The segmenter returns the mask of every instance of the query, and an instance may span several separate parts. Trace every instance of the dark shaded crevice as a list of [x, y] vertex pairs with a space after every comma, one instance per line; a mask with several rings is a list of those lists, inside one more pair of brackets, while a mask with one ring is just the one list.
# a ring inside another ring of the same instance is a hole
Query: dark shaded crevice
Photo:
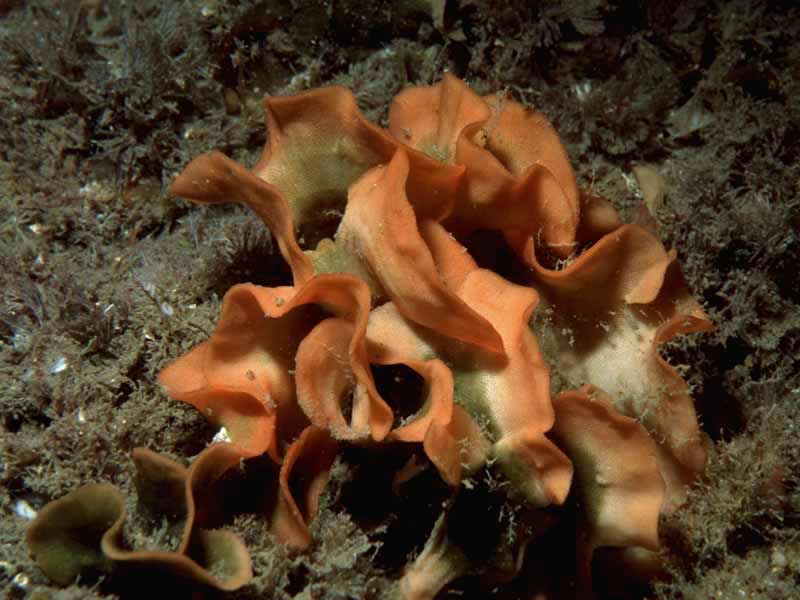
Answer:
[[403, 364], [389, 365], [373, 365], [370, 368], [378, 391], [382, 397], [392, 409], [394, 416], [393, 429], [397, 428], [420, 411], [423, 406], [424, 398], [425, 381], [418, 373]]
[[466, 235], [460, 241], [467, 249], [480, 268], [488, 269], [493, 271], [510, 282], [522, 285], [529, 285], [530, 279], [530, 269], [519, 259], [506, 242], [502, 232], [497, 230], [477, 230]]
[[209, 270], [209, 278], [212, 282], [209, 291], [222, 296], [233, 286], [240, 283], [248, 283], [268, 287], [292, 285], [293, 280], [290, 267], [284, 259], [266, 227], [258, 223], [244, 228], [232, 254], [221, 258]]
[[[436, 470], [421, 453], [418, 444], [393, 444], [366, 448], [345, 447], [340, 456], [350, 469], [350, 478], [341, 485], [338, 502], [351, 517], [355, 523], [375, 541], [381, 544], [375, 558], [374, 565], [396, 575], [400, 574], [406, 565], [410, 553], [421, 550], [442, 510], [443, 503], [452, 491], [441, 479]], [[396, 475], [411, 459], [424, 467], [417, 475], [401, 483], [395, 481]]]

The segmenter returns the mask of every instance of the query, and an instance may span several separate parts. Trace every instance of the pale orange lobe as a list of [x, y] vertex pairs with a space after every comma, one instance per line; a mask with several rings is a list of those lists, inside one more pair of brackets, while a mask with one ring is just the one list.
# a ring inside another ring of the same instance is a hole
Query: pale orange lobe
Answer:
[[579, 390], [561, 393], [553, 401], [556, 412], [556, 423], [552, 432], [558, 444], [569, 456], [575, 468], [575, 485], [581, 501], [583, 518], [587, 527], [588, 542], [591, 549], [603, 546], [640, 546], [653, 550], [659, 549], [658, 523], [666, 489], [659, 467], [656, 445], [639, 422], [616, 411], [607, 395], [591, 386], [585, 386]]
[[602, 291], [600, 300], [603, 304], [618, 302], [629, 304], [647, 304], [654, 300], [662, 286], [666, 269], [674, 259], [674, 252], [667, 252], [657, 239], [640, 226], [632, 225], [623, 225], [600, 239], [590, 248], [560, 270], [547, 269], [540, 264], [531, 245], [525, 259], [535, 270], [537, 279], [543, 282], [548, 288], [567, 295], [574, 294], [579, 290], [597, 289]]
[[313, 268], [309, 259], [298, 246], [294, 231], [294, 222], [289, 204], [278, 189], [260, 179], [248, 170], [219, 152], [210, 152], [194, 159], [175, 180], [170, 187], [170, 193], [200, 203], [238, 202], [247, 205], [266, 223], [278, 245], [282, 255], [291, 269], [295, 285], [305, 282], [313, 275]]
[[491, 452], [491, 446], [473, 417], [463, 407], [453, 404], [450, 421], [432, 419], [423, 439], [423, 449], [437, 469], [445, 482], [452, 486], [456, 486], [461, 482], [464, 475], [474, 472], [486, 462]]
[[[353, 325], [346, 320], [329, 318], [319, 323], [303, 340], [298, 349], [296, 360], [297, 395], [299, 404], [313, 425], [326, 429], [338, 440], [369, 438], [370, 432], [369, 428], [360, 429], [352, 427], [345, 418], [343, 404], [353, 397], [353, 375], [350, 365], [349, 348], [353, 335]], [[390, 428], [392, 416], [389, 411], [388, 422]]]
[[[257, 175], [280, 190], [288, 201], [301, 232], [321, 223], [321, 215], [344, 212], [348, 188], [371, 167], [389, 162], [400, 144], [388, 132], [366, 120], [360, 111], [351, 90], [337, 86], [329, 86], [291, 96], [267, 98], [264, 103], [266, 123], [269, 134], [267, 146], [253, 170]], [[409, 196], [417, 213], [439, 220], [449, 214], [454, 190], [459, 184], [463, 171], [463, 167], [443, 165], [419, 152], [409, 149], [409, 159], [414, 168], [407, 184]]]
[[[207, 446], [194, 460], [188, 468], [186, 482], [187, 491], [186, 500], [187, 512], [195, 521], [199, 525], [205, 525], [219, 516], [219, 512], [224, 512], [224, 508], [221, 504], [224, 498], [217, 486], [218, 482], [227, 471], [240, 468], [244, 460], [250, 457], [243, 453], [241, 448], [234, 443], [218, 443]], [[192, 539], [180, 548], [187, 548], [192, 543]]]
[[552, 316], [552, 323], [545, 329], [535, 327], [536, 333], [553, 340], [547, 343], [555, 352], [552, 366], [569, 385], [576, 387], [588, 382], [609, 394], [616, 409], [625, 415], [639, 419], [658, 443], [657, 453], [662, 474], [667, 484], [667, 508], [671, 509], [684, 498], [686, 488], [704, 469], [708, 442], [698, 425], [694, 405], [685, 382], [658, 354], [658, 345], [680, 333], [709, 330], [710, 325], [701, 308], [688, 292], [676, 264], [674, 251], [667, 252], [656, 238], [638, 225], [625, 225], [599, 239], [592, 247], [559, 271], [547, 269], [532, 255], [534, 282]]
[[505, 97], [493, 96], [484, 99], [491, 110], [491, 117], [486, 123], [470, 125], [464, 131], [457, 145], [456, 163], [467, 166], [466, 187], [467, 201], [459, 205], [454, 221], [461, 227], [521, 230], [533, 235], [559, 256], [567, 256], [573, 251], [580, 207], [578, 189], [568, 157], [556, 133], [543, 115]]
[[395, 440], [409, 442], [421, 442], [426, 455], [436, 467], [443, 480], [451, 486], [457, 486], [461, 481], [464, 470], [472, 471], [485, 462], [489, 454], [490, 446], [473, 418], [461, 407], [454, 404], [453, 397], [454, 382], [452, 372], [441, 360], [406, 360], [404, 364], [420, 374], [425, 381], [425, 396], [421, 410], [408, 423], [393, 430], [390, 437]]
[[[427, 223], [425, 229], [425, 238], [431, 250], [443, 281], [473, 309], [489, 321], [502, 337], [505, 350], [505, 357], [494, 358], [484, 355], [474, 363], [474, 368], [483, 370], [487, 381], [491, 380], [498, 397], [509, 397], [508, 401], [491, 408], [497, 425], [502, 431], [511, 432], [521, 423], [539, 422], [541, 433], [551, 428], [554, 416], [549, 401], [549, 376], [535, 338], [527, 325], [539, 301], [539, 296], [534, 289], [513, 284], [491, 271], [478, 268], [466, 249], [439, 224]], [[528, 390], [536, 402], [509, 400], [514, 390]]]
[[405, 193], [405, 183], [410, 168], [405, 151], [399, 149], [388, 165], [374, 168], [357, 181], [350, 189], [347, 211], [336, 236], [336, 243], [349, 252], [363, 258], [387, 295], [406, 318], [455, 339], [474, 344], [495, 352], [503, 352], [502, 340], [492, 326], [441, 283], [433, 258], [418, 229], [417, 219]]
[[235, 390], [208, 387], [197, 391], [179, 395], [167, 392], [174, 398], [192, 405], [211, 422], [225, 429], [228, 438], [238, 446], [246, 457], [257, 456], [266, 452], [277, 463], [280, 459], [276, 428], [277, 412], [253, 395]]
[[159, 382], [171, 398], [192, 404], [206, 417], [226, 428], [231, 440], [253, 456], [268, 451], [277, 460], [275, 421], [278, 407], [289, 408], [294, 399], [294, 382], [290, 372], [298, 342], [313, 325], [319, 314], [312, 309], [290, 311], [298, 305], [292, 302], [296, 291], [292, 288], [262, 288], [248, 283], [232, 287], [225, 297], [219, 321], [213, 336], [164, 369], [159, 376]]
[[610, 201], [598, 195], [582, 190], [580, 196], [580, 210], [581, 218], [577, 234], [579, 242], [583, 243], [596, 241], [624, 225], [623, 221]]
[[[596, 548], [612, 547], [630, 550], [637, 548], [649, 556], [651, 565], [658, 559], [655, 553], [659, 548], [658, 523], [666, 498], [666, 485], [661, 475], [656, 444], [641, 424], [635, 419], [624, 416], [615, 410], [608, 395], [590, 385], [579, 390], [564, 392], [555, 397], [556, 423], [552, 433], [556, 441], [571, 459], [575, 469], [573, 492], [580, 507], [579, 535], [576, 541], [576, 564], [579, 575], [577, 589], [580, 597], [591, 596], [592, 563]], [[617, 554], [620, 561], [631, 554]], [[625, 579], [629, 582], [634, 573], [628, 573]]]
[[503, 97], [480, 98], [465, 83], [446, 73], [441, 82], [433, 86], [409, 88], [397, 95], [390, 108], [389, 130], [396, 139], [444, 163], [462, 165], [466, 168], [463, 190], [448, 222], [449, 227], [465, 232], [477, 229], [516, 229], [539, 238], [559, 255], [566, 256], [573, 250], [579, 214], [577, 185], [565, 151], [551, 125], [541, 114]]
[[490, 118], [491, 114], [489, 107], [485, 101], [471, 90], [464, 82], [450, 74], [445, 72], [440, 83], [433, 86], [410, 87], [403, 90], [393, 99], [389, 113], [389, 132], [398, 140], [444, 163], [454, 163], [456, 158], [456, 145], [465, 127], [475, 124], [483, 124]]
[[540, 432], [547, 431], [552, 425], [554, 416], [549, 397], [549, 375], [535, 338], [527, 325], [538, 302], [538, 296], [533, 289], [513, 284], [492, 272], [484, 269], [477, 269], [465, 277], [458, 294], [472, 307], [491, 322], [501, 335], [507, 351], [505, 357], [493, 357], [485, 354], [475, 357], [474, 368], [482, 373], [486, 394], [493, 399], [490, 409], [497, 428], [504, 433], [510, 433], [524, 425], [536, 424]]
[[453, 417], [453, 374], [441, 360], [433, 360], [425, 361], [409, 359], [404, 364], [412, 369], [422, 376], [426, 383], [422, 408], [412, 420], [393, 430], [391, 435], [392, 439], [409, 442], [420, 442], [424, 440], [426, 432], [430, 427], [432, 422], [450, 423]]
[[[391, 428], [392, 412], [377, 392], [369, 367], [365, 335], [371, 306], [371, 298], [368, 286], [358, 278], [345, 274], [316, 276], [313, 286], [309, 285], [297, 294], [300, 300], [319, 304], [336, 317], [326, 319], [305, 337], [298, 348], [296, 358], [296, 384], [299, 404], [311, 421], [321, 427], [332, 426], [336, 439], [353, 439], [370, 435], [377, 441], [384, 439]], [[353, 396], [351, 423], [347, 424], [341, 413], [341, 406], [350, 390]], [[343, 387], [343, 375], [347, 380], [348, 386]]]
[[552, 505], [560, 505], [564, 503], [571, 488], [573, 473], [573, 466], [569, 458], [548, 438], [536, 426], [519, 428], [505, 435], [494, 444], [493, 453], [503, 474], [517, 492], [532, 506], [542, 508]]
[[371, 167], [386, 162], [393, 154], [396, 144], [384, 131], [364, 119], [357, 106], [351, 91], [342, 87], [332, 86], [288, 96], [265, 98], [264, 106], [268, 140], [261, 157], [253, 169], [256, 175], [281, 191], [291, 208], [295, 222], [301, 231], [320, 223], [320, 215], [327, 211], [343, 214], [348, 187]]
[[453, 372], [456, 402], [474, 418], [482, 417], [498, 441], [492, 450], [500, 460], [500, 465], [520, 492], [537, 506], [563, 502], [568, 492], [571, 469], [568, 458], [543, 435], [552, 427], [554, 415], [550, 400], [548, 371], [539, 352], [536, 340], [527, 325], [538, 300], [535, 290], [513, 284], [492, 272], [475, 266], [469, 271], [470, 259], [464, 257], [465, 249], [439, 226], [433, 225], [425, 229], [437, 259], [437, 267], [453, 291], [469, 306], [489, 322], [502, 337], [505, 353], [501, 355], [486, 352], [473, 346], [455, 344], [447, 338], [407, 322], [388, 304], [371, 313], [367, 334], [370, 356], [375, 362], [412, 364], [415, 360], [427, 360], [438, 357], [445, 361]]
[[277, 504], [270, 518], [270, 529], [278, 539], [300, 550], [306, 549], [311, 543], [311, 536], [308, 526], [318, 512], [320, 496], [329, 478], [330, 470], [336, 455], [337, 445], [327, 432], [314, 426], [308, 426], [289, 447], [280, 470], [278, 497]]
[[477, 269], [465, 278], [459, 292], [466, 302], [487, 318], [501, 334], [507, 351], [505, 359], [497, 360], [487, 356], [476, 357], [474, 365], [485, 396], [480, 411], [490, 416], [498, 439], [493, 450], [501, 469], [528, 501], [537, 506], [563, 503], [569, 490], [573, 467], [565, 455], [544, 435], [553, 426], [554, 414], [550, 399], [549, 371], [540, 354], [536, 340], [528, 327], [530, 317], [538, 302], [538, 295], [532, 289], [512, 284], [489, 270]]
[[399, 589], [402, 600], [433, 600], [442, 589], [450, 582], [468, 572], [471, 566], [470, 560], [466, 557], [461, 549], [448, 538], [447, 531], [446, 515], [443, 514], [437, 521], [431, 534], [422, 551], [406, 569], [399, 583]]
[[[571, 248], [574, 252], [578, 247], [595, 242], [604, 236], [617, 230], [625, 224], [622, 220], [613, 205], [606, 199], [581, 190], [580, 195], [580, 220], [575, 235], [575, 243], [569, 244], [563, 248]], [[534, 239], [529, 231], [523, 229], [511, 228], [504, 230], [504, 236], [511, 249], [524, 261], [531, 265], [533, 255], [537, 246], [548, 251], [561, 259], [566, 258], [563, 252], [553, 253], [554, 244], [544, 245], [540, 239]]]
[[[366, 382], [370, 383], [364, 338], [370, 305], [369, 289], [362, 281], [348, 274], [317, 276], [297, 288], [287, 287], [265, 288], [249, 284], [235, 285], [225, 296], [219, 321], [213, 336], [164, 369], [158, 379], [170, 397], [192, 404], [206, 416], [227, 429], [231, 440], [252, 455], [268, 451], [274, 459], [278, 459], [277, 436], [290, 435], [298, 425], [294, 375], [295, 359], [300, 343], [317, 323], [332, 312], [353, 325], [353, 339], [348, 350], [355, 368]], [[378, 393], [373, 391], [375, 402], [379, 404]]]
[[442, 281], [448, 289], [457, 292], [461, 287], [466, 277], [477, 268], [477, 264], [465, 247], [461, 245], [445, 227], [439, 223], [427, 220], [419, 224], [420, 232], [431, 253]]
[[[363, 346], [364, 334], [363, 329], [357, 336], [354, 324], [342, 318], [328, 318], [318, 324], [304, 339], [298, 349], [296, 361], [297, 396], [299, 404], [313, 425], [330, 431], [336, 440], [384, 439], [391, 428], [393, 417], [392, 409], [382, 400], [375, 387], [366, 357], [360, 350]], [[351, 402], [351, 415], [349, 423], [344, 414], [344, 405]]]
[[388, 302], [372, 310], [369, 317], [366, 340], [368, 354], [370, 362], [387, 365], [403, 363], [408, 359], [414, 360], [433, 356], [437, 351], [434, 347], [432, 342], [423, 338], [424, 328], [419, 327], [403, 318], [397, 307], [393, 303]]
[[567, 204], [565, 208], [577, 223], [579, 194], [573, 171], [567, 154], [557, 133], [544, 115], [504, 96], [496, 95], [485, 98], [492, 111], [492, 116], [485, 128], [485, 148], [500, 160], [510, 173], [517, 177], [521, 176], [536, 164], [542, 165], [552, 174], [566, 198]]
[[569, 196], [546, 162], [535, 161], [519, 173], [511, 172], [499, 157], [489, 151], [479, 142], [485, 138], [487, 125], [474, 125], [466, 128], [458, 144], [457, 161], [466, 166], [465, 189], [465, 200], [458, 204], [447, 226], [464, 232], [479, 229], [519, 230], [540, 240], [559, 255], [567, 255], [573, 251], [578, 217], [577, 205]]
[[[296, 378], [298, 402], [313, 424], [328, 431], [337, 440], [357, 440], [371, 437], [376, 440], [384, 439], [392, 428], [393, 412], [378, 394], [366, 363], [353, 356], [350, 351], [355, 337], [353, 325], [340, 318], [328, 318], [318, 324], [305, 338], [298, 349]], [[453, 406], [453, 381], [449, 369], [439, 361], [402, 360], [402, 362], [419, 373], [427, 383], [422, 410], [407, 423], [391, 432], [390, 439], [408, 442], [422, 442], [424, 450], [446, 482], [455, 485], [460, 481], [463, 467], [474, 468], [485, 459], [488, 447], [477, 425], [462, 409]], [[370, 355], [369, 361], [380, 364], [396, 364], [391, 355], [384, 356]], [[344, 414], [346, 402], [351, 404], [349, 422]], [[392, 319], [405, 323], [397, 312], [392, 312]], [[391, 303], [375, 310], [385, 314]]]

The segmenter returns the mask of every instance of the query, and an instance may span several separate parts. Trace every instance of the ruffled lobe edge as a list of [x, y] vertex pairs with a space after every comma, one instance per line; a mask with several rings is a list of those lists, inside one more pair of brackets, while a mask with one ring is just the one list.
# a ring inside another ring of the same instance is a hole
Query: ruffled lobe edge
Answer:
[[[304, 427], [301, 406], [315, 423], [325, 426], [325, 401], [313, 391], [326, 389], [326, 377], [341, 367], [339, 363], [319, 363], [320, 354], [309, 354], [305, 349], [314, 346], [315, 339], [327, 347], [319, 337], [337, 323], [344, 325], [346, 332], [340, 344], [349, 372], [356, 374], [363, 394], [357, 415], [361, 420], [352, 428], [352, 438], [370, 435], [377, 440], [383, 439], [391, 427], [392, 413], [376, 390], [368, 366], [364, 338], [370, 307], [370, 294], [365, 282], [346, 274], [316, 276], [304, 285], [296, 287], [264, 288], [250, 284], [235, 285], [225, 296], [221, 316], [214, 334], [161, 372], [158, 380], [170, 397], [192, 404], [205, 416], [226, 429], [231, 440], [249, 457], [267, 452], [276, 462], [280, 462], [280, 441], [289, 439]], [[321, 369], [307, 368], [311, 364], [319, 364]]]
[[396, 96], [390, 108], [389, 131], [397, 140], [446, 164], [455, 164], [465, 168], [464, 184], [447, 222], [449, 228], [463, 232], [479, 229], [519, 230], [529, 237], [533, 234], [559, 256], [566, 256], [573, 252], [580, 211], [579, 193], [568, 157], [555, 131], [543, 115], [503, 96], [480, 97], [458, 78], [446, 73], [440, 82], [432, 86], [409, 87]]
[[68, 585], [85, 569], [110, 570], [113, 566], [123, 564], [133, 567], [152, 568], [174, 574], [181, 578], [224, 591], [233, 591], [248, 583], [252, 576], [251, 562], [246, 547], [239, 537], [227, 531], [203, 529], [197, 519], [208, 506], [209, 490], [223, 473], [237, 465], [243, 456], [231, 444], [214, 444], [203, 451], [189, 469], [142, 447], [134, 451], [140, 504], [156, 523], [164, 521], [181, 536], [177, 550], [128, 550], [123, 539], [123, 530], [126, 520], [125, 498], [114, 486], [102, 483], [85, 485], [44, 507], [26, 531], [26, 541], [36, 562], [49, 578], [62, 585]]

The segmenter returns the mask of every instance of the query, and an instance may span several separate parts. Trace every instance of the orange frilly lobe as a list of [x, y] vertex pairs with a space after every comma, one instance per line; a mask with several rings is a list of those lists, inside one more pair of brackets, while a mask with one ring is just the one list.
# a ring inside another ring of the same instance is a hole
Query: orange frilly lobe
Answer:
[[[510, 482], [510, 492], [536, 508], [563, 503], [570, 492], [584, 498], [584, 531], [575, 548], [587, 579], [593, 549], [604, 546], [658, 549], [657, 516], [681, 503], [686, 486], [702, 472], [707, 450], [685, 382], [658, 354], [658, 346], [680, 333], [707, 330], [711, 325], [679, 276], [674, 252], [667, 252], [645, 225], [623, 224], [610, 202], [578, 189], [567, 155], [552, 127], [541, 114], [503, 96], [479, 97], [454, 76], [446, 75], [438, 85], [405, 89], [391, 104], [388, 131], [366, 122], [347, 89], [332, 87], [264, 102], [270, 141], [251, 172], [216, 154], [199, 157], [175, 183], [173, 192], [204, 202], [234, 200], [251, 206], [269, 226], [294, 276], [293, 288], [266, 289], [240, 285], [228, 293], [216, 335], [165, 371], [161, 379], [171, 396], [189, 402], [226, 427], [233, 442], [252, 454], [267, 452], [276, 460], [305, 421], [339, 441], [391, 440], [420, 444], [445, 481], [453, 486], [490, 460]], [[455, 574], [471, 568], [447, 540], [445, 518], [400, 585], [407, 599], [431, 597]], [[413, 369], [424, 381], [420, 411], [400, 424], [372, 380], [370, 365], [400, 365]], [[477, 264], [470, 254], [469, 234], [490, 229], [499, 233], [498, 240], [529, 269], [527, 279], [513, 283]], [[296, 448], [282, 460], [297, 463]]]
[[[277, 466], [275, 501], [267, 517], [276, 536], [301, 550], [313, 542], [309, 530], [339, 444], [417, 443], [456, 497], [465, 478], [483, 468], [496, 469], [504, 479], [504, 492], [534, 512], [574, 496], [581, 511], [575, 556], [588, 595], [593, 550], [604, 547], [657, 551], [659, 515], [680, 505], [687, 487], [704, 469], [707, 444], [685, 382], [659, 354], [657, 347], [681, 333], [709, 330], [710, 323], [681, 278], [674, 254], [659, 244], [645, 209], [636, 224], [624, 224], [610, 202], [578, 189], [567, 155], [556, 133], [542, 114], [503, 96], [480, 97], [451, 74], [435, 85], [405, 89], [393, 101], [386, 131], [364, 119], [350, 90], [335, 86], [264, 101], [269, 143], [251, 170], [214, 151], [194, 159], [172, 185], [171, 192], [199, 203], [239, 202], [254, 210], [269, 228], [293, 276], [289, 286], [266, 288], [243, 282], [226, 293], [215, 334], [162, 371], [159, 380], [169, 397], [188, 403], [226, 431], [228, 442], [207, 449], [190, 470], [162, 469], [178, 481], [216, 478], [242, 460], [268, 455]], [[406, 600], [433, 598], [450, 580], [476, 567], [449, 534], [446, 511], [398, 585]], [[401, 421], [376, 385], [372, 366], [405, 365], [423, 380], [419, 411]], [[250, 575], [244, 561], [230, 580], [214, 580], [184, 544], [169, 560], [190, 577], [229, 590]], [[516, 259], [519, 267], [514, 282], [478, 263], [472, 251]], [[106, 508], [108, 532], [125, 516], [111, 491], [86, 491]], [[184, 539], [195, 539], [193, 524], [195, 489], [190, 482], [180, 503], [187, 518]], [[103, 541], [106, 560], [129, 560]], [[29, 536], [38, 549], [40, 539], [47, 539], [38, 525]], [[227, 544], [240, 557], [237, 541]]]

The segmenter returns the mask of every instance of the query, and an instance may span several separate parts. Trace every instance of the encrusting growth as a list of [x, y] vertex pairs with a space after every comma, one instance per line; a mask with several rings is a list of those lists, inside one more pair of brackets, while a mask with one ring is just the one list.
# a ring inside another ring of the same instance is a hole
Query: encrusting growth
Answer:
[[[249, 559], [241, 542], [231, 534], [203, 529], [195, 508], [213, 500], [214, 482], [242, 461], [267, 454], [276, 467], [275, 503], [264, 515], [276, 537], [301, 550], [314, 543], [308, 527], [338, 451], [344, 445], [417, 444], [456, 498], [470, 476], [489, 466], [504, 479], [500, 492], [525, 510], [530, 526], [512, 545], [511, 575], [520, 571], [523, 553], [547, 530], [543, 509], [574, 497], [579, 511], [575, 549], [580, 587], [590, 594], [592, 553], [599, 547], [621, 547], [620, 559], [657, 561], [659, 515], [680, 505], [687, 487], [704, 469], [706, 447], [685, 382], [658, 354], [658, 346], [681, 333], [709, 330], [710, 323], [685, 286], [674, 258], [645, 225], [623, 223], [610, 203], [578, 188], [565, 152], [553, 128], [541, 114], [503, 96], [479, 97], [454, 76], [446, 75], [438, 85], [406, 89], [393, 101], [386, 130], [367, 122], [347, 88], [331, 87], [264, 101], [269, 142], [252, 171], [215, 151], [194, 159], [172, 185], [171, 193], [200, 203], [241, 202], [257, 213], [269, 228], [292, 274], [291, 286], [269, 288], [243, 283], [227, 292], [215, 334], [162, 371], [160, 381], [169, 397], [191, 404], [228, 433], [229, 441], [208, 446], [187, 470], [140, 448], [134, 454], [141, 481], [170, 480], [170, 506], [157, 509], [179, 515], [184, 530], [178, 547], [161, 551], [123, 551], [117, 544], [125, 516], [120, 493], [105, 484], [89, 485], [46, 507], [32, 525], [27, 540], [42, 569], [57, 582], [68, 583], [86, 565], [110, 567], [115, 562], [157, 563], [183, 577], [225, 590], [238, 588], [250, 578]], [[407, 600], [433, 598], [453, 577], [487, 569], [463, 546], [445, 507], [426, 545], [399, 582], [398, 591]], [[372, 374], [379, 365], [405, 365], [424, 381], [420, 410], [401, 421]], [[518, 266], [514, 281], [480, 264], [477, 255], [505, 255]], [[224, 570], [195, 560], [196, 555], [225, 562]], [[547, 364], [538, 344], [548, 341]], [[147, 486], [139, 489], [139, 499], [148, 500]], [[551, 389], [554, 372], [562, 390]], [[549, 320], [532, 318], [546, 309]]]

